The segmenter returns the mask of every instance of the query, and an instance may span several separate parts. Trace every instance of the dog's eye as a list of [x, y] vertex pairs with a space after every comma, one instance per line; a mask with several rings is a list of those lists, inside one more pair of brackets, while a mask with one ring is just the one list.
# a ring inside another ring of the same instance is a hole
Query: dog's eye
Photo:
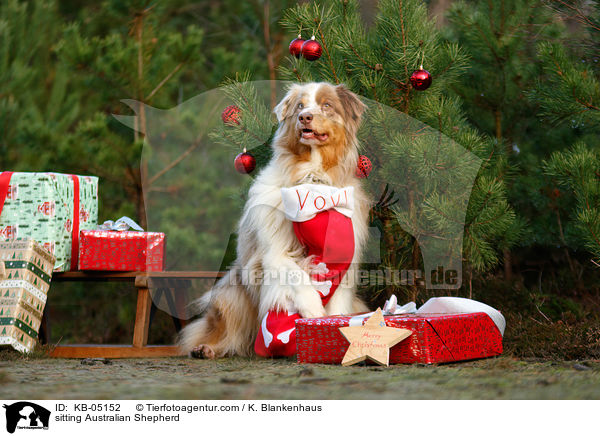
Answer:
[[298, 110], [299, 109], [305, 108], [304, 107], [303, 103], [299, 103], [297, 106]]
[[323, 108], [329, 108], [332, 106], [328, 103], [324, 103], [323, 106]]

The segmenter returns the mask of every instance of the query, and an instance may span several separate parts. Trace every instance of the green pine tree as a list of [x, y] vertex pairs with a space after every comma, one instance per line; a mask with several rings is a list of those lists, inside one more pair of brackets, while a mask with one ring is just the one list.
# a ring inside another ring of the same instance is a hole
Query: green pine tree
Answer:
[[[470, 196], [464, 227], [463, 256], [469, 279], [473, 270], [486, 271], [498, 263], [498, 250], [511, 246], [518, 237], [519, 229], [515, 216], [506, 199], [505, 179], [507, 171], [505, 151], [496, 141], [480, 134], [466, 121], [460, 99], [448, 92], [468, 68], [468, 57], [458, 44], [444, 42], [432, 19], [428, 17], [425, 3], [415, 0], [393, 1], [380, 1], [373, 26], [367, 29], [361, 21], [356, 1], [336, 1], [322, 6], [314, 4], [300, 5], [288, 11], [284, 23], [294, 35], [301, 28], [314, 34], [324, 48], [322, 57], [313, 63], [291, 58], [289, 66], [281, 69], [285, 78], [302, 81], [321, 80], [345, 84], [358, 94], [402, 112], [432, 128], [432, 132], [440, 132], [480, 158], [482, 162]], [[422, 234], [433, 228], [441, 234], [452, 229], [460, 204], [450, 195], [439, 195], [440, 185], [432, 185], [431, 180], [440, 174], [434, 170], [448, 164], [457, 155], [448, 147], [440, 154], [437, 141], [396, 136], [398, 132], [372, 119], [373, 135], [389, 139], [381, 156], [373, 156], [379, 172], [391, 180], [401, 173], [411, 187], [409, 198], [399, 200], [408, 205], [408, 210], [374, 208], [374, 222], [381, 225], [385, 242], [384, 267], [396, 270], [423, 270], [421, 251], [415, 237], [407, 233], [398, 223], [418, 222]], [[414, 91], [409, 82], [409, 75], [421, 65], [433, 74], [433, 85], [425, 91]], [[408, 291], [410, 298], [416, 298], [423, 285], [418, 283], [410, 287], [388, 288], [385, 292]], [[427, 204], [426, 208], [418, 209], [412, 204]], [[363, 142], [368, 144], [368, 137], [362, 136]]]
[[540, 102], [542, 108], [541, 117], [553, 125], [568, 125], [576, 135], [576, 139], [567, 151], [556, 151], [545, 163], [544, 168], [547, 173], [554, 178], [560, 187], [574, 197], [575, 203], [573, 209], [563, 212], [566, 223], [564, 233], [572, 232], [591, 253], [597, 264], [600, 259], [600, 70], [598, 64], [598, 43], [600, 35], [600, 3], [596, 1], [567, 3], [563, 2], [552, 2], [556, 9], [578, 21], [583, 27], [582, 36], [576, 41], [580, 44], [567, 46], [560, 42], [548, 42], [539, 44], [538, 53], [546, 73], [530, 97]]
[[[371, 103], [359, 135], [365, 152], [373, 161], [375, 169], [369, 182], [382, 201], [372, 210], [372, 224], [382, 230], [384, 246], [382, 268], [396, 270], [424, 270], [419, 240], [430, 251], [440, 251], [431, 235], [457, 235], [457, 222], [468, 200], [463, 240], [453, 242], [462, 245], [468, 270], [485, 271], [498, 262], [498, 248], [509, 247], [518, 236], [519, 229], [513, 212], [507, 202], [504, 184], [506, 161], [503, 148], [493, 140], [477, 133], [466, 121], [458, 99], [446, 91], [464, 71], [467, 65], [467, 57], [458, 45], [444, 42], [421, 1], [381, 1], [374, 26], [367, 30], [361, 21], [357, 1], [336, 1], [322, 6], [315, 4], [299, 5], [287, 11], [283, 23], [290, 31], [290, 40], [301, 30], [306, 39], [312, 32], [323, 46], [323, 55], [316, 63], [288, 56], [289, 62], [279, 69], [283, 78], [294, 81], [328, 81], [335, 84], [344, 83], [357, 93], [370, 99]], [[275, 122], [264, 98], [257, 98], [256, 87], [234, 81], [227, 84], [226, 93], [241, 110], [240, 124], [230, 123], [214, 131], [211, 138], [236, 150], [246, 147], [258, 156], [259, 165], [269, 158], [269, 149], [264, 144], [273, 132]], [[426, 92], [418, 92], [411, 88], [408, 78], [422, 61], [432, 73], [435, 81]], [[415, 299], [424, 286], [423, 280], [409, 285], [370, 289], [375, 296], [400, 291]], [[400, 173], [409, 189], [392, 191], [385, 181], [396, 181]], [[468, 176], [475, 166], [476, 155], [482, 163], [470, 196], [469, 191], [473, 182]], [[473, 161], [465, 160], [464, 148], [473, 153]], [[387, 203], [399, 202], [390, 208]], [[444, 194], [439, 193], [452, 184]]]
[[38, 0], [27, 2], [14, 0], [0, 2], [0, 87], [0, 163], [3, 168], [18, 171], [34, 171], [49, 168], [56, 163], [57, 148], [64, 136], [74, 125], [80, 115], [79, 94], [71, 85], [71, 70], [65, 66], [56, 63], [54, 45], [60, 39], [63, 23], [54, 1]]
[[[531, 61], [536, 57], [536, 44], [550, 39], [554, 40], [565, 35], [564, 29], [543, 1], [513, 0], [492, 0], [487, 2], [461, 1], [453, 3], [447, 14], [449, 23], [444, 29], [447, 40], [460, 44], [470, 55], [470, 67], [451, 88], [465, 101], [468, 119], [481, 131], [493, 137], [506, 149], [511, 177], [507, 182], [510, 201], [524, 222], [522, 235], [518, 242], [520, 250], [511, 254], [509, 250], [504, 250], [504, 269], [506, 278], [511, 279], [513, 260], [517, 265], [521, 259], [529, 256], [528, 248], [543, 246], [550, 254], [556, 245], [565, 242], [560, 232], [560, 220], [554, 212], [569, 200], [555, 197], [549, 178], [543, 173], [541, 161], [552, 151], [562, 149], [569, 129], [548, 129], [536, 115], [539, 111], [539, 103], [526, 97], [544, 71], [540, 63]], [[570, 260], [569, 251], [565, 249], [560, 254]]]
[[[170, 28], [161, 26], [161, 19], [165, 19], [163, 6], [147, 0], [132, 0], [124, 2], [108, 1], [106, 7], [96, 20], [110, 18], [121, 26], [114, 32], [101, 36], [88, 36], [79, 23], [69, 24], [57, 50], [60, 58], [74, 70], [73, 79], [79, 80], [81, 85], [100, 92], [90, 92], [85, 95], [88, 107], [103, 107], [94, 116], [78, 125], [77, 129], [65, 144], [61, 154], [71, 162], [87, 166], [83, 171], [97, 175], [112, 183], [119, 183], [112, 189], [123, 189], [142, 226], [146, 228], [146, 220], [141, 180], [144, 169], [139, 167], [139, 162], [143, 140], [143, 133], [147, 130], [144, 105], [160, 105], [169, 102], [173, 93], [177, 91], [179, 74], [186, 68], [200, 69], [204, 61], [201, 50], [202, 32], [197, 26], [190, 25], [180, 32], [173, 32]], [[124, 131], [110, 114], [124, 111], [120, 100], [128, 98], [140, 102], [139, 113], [133, 135], [128, 131]], [[84, 142], [85, 147], [77, 147]]]

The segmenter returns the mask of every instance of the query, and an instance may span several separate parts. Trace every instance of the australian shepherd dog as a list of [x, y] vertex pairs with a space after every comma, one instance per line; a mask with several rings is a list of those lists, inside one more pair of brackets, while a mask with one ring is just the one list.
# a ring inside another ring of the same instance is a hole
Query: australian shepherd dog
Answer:
[[[237, 259], [226, 275], [195, 303], [203, 315], [183, 329], [178, 339], [181, 351], [196, 357], [213, 358], [235, 355], [249, 356], [255, 353], [266, 356], [287, 355], [295, 353], [294, 320], [301, 317], [317, 317], [366, 311], [366, 306], [356, 295], [354, 275], [368, 234], [368, 215], [370, 203], [356, 174], [358, 155], [357, 133], [365, 106], [346, 86], [326, 83], [293, 84], [283, 99], [274, 109], [279, 125], [272, 142], [273, 156], [270, 162], [257, 176], [252, 184], [238, 228]], [[326, 260], [327, 252], [342, 251], [341, 259]], [[280, 321], [287, 326], [275, 331], [268, 326]], [[326, 236], [320, 235], [319, 228], [328, 227]], [[322, 213], [328, 202], [330, 215]], [[272, 351], [277, 342], [283, 349]]]

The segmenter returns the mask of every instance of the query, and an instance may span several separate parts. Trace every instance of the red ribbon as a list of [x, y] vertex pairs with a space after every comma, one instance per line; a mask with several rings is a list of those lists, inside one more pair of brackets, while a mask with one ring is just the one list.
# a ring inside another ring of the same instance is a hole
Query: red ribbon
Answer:
[[0, 174], [0, 215], [1, 215], [8, 192], [11, 177], [13, 173], [9, 171], [5, 171]]
[[74, 202], [73, 217], [72, 236], [71, 259], [71, 270], [77, 270], [78, 268], [79, 235], [80, 213], [80, 190], [79, 179], [77, 175], [70, 174], [71, 179], [73, 180], [74, 188]]

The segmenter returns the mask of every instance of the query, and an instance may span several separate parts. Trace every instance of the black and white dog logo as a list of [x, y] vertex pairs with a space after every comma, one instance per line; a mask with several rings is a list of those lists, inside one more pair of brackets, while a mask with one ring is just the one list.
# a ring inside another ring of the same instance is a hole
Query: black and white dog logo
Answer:
[[14, 433], [17, 428], [22, 429], [48, 429], [49, 421], [51, 412], [43, 407], [31, 402], [21, 401], [23, 402], [17, 402], [10, 405], [2, 405], [6, 410], [6, 428], [9, 433]]

